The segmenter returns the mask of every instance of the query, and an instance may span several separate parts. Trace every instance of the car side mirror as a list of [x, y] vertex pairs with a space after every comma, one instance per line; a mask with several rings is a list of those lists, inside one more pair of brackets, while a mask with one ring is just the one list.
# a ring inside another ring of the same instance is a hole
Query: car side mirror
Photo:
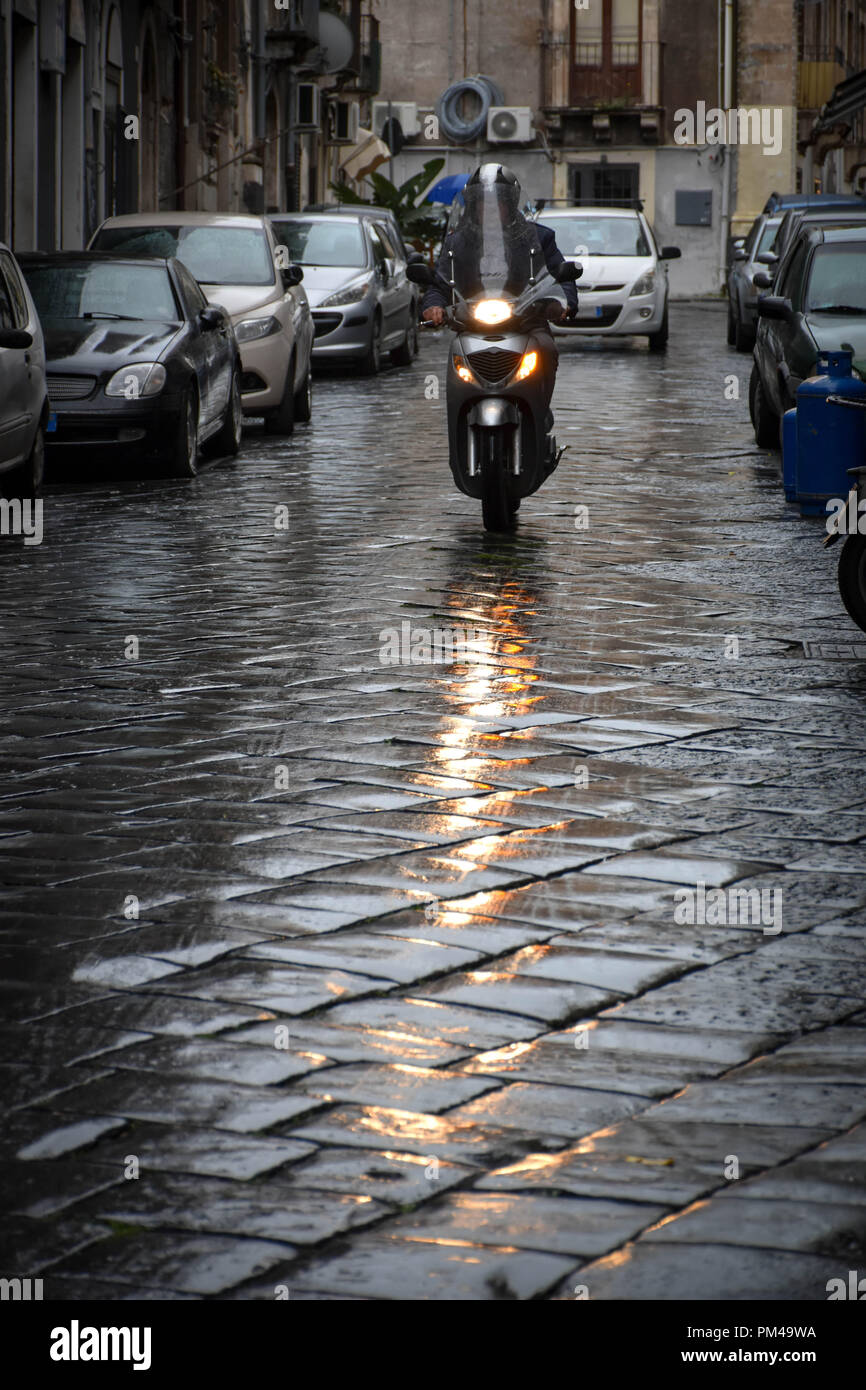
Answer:
[[567, 261], [558, 267], [554, 275], [555, 280], [561, 284], [575, 281], [581, 277], [583, 273], [583, 266], [569, 261]]
[[732, 255], [732, 261], [745, 261], [748, 257], [748, 252], [742, 247], [734, 248]]
[[790, 299], [778, 296], [763, 296], [758, 299], [757, 310], [759, 316], [769, 319], [790, 322], [793, 318], [793, 311]]
[[284, 289], [288, 290], [300, 284], [304, 277], [304, 273], [303, 268], [299, 265], [294, 264], [281, 269], [281, 276]]
[[756, 288], [770, 290], [773, 285], [773, 278], [764, 271], [757, 271], [753, 277], [753, 284]]
[[766, 251], [759, 254], [756, 258], [758, 263], [769, 265], [775, 265], [778, 261], [778, 255], [770, 251]]
[[422, 259], [418, 261], [411, 261], [407, 266], [407, 278], [413, 283], [421, 286], [428, 287], [433, 285], [435, 278], [433, 269]]
[[26, 349], [31, 347], [33, 343], [33, 336], [26, 330], [9, 329], [0, 331], [0, 348], [17, 349]]
[[745, 238], [735, 238], [732, 242], [732, 251], [734, 254], [744, 249], [745, 247]]
[[676, 246], [662, 246], [659, 259], [666, 260], [681, 258], [682, 253], [680, 248]]
[[213, 306], [208, 306], [200, 310], [198, 318], [200, 326], [205, 331], [218, 329], [222, 324], [223, 318], [221, 311]]

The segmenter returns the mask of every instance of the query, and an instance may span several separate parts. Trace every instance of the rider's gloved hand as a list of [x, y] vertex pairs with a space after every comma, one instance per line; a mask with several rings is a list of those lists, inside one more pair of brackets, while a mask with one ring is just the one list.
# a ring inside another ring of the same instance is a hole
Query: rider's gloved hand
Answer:
[[435, 326], [439, 326], [443, 323], [445, 315], [442, 306], [433, 306], [423, 311], [423, 318], [425, 321], [432, 322]]

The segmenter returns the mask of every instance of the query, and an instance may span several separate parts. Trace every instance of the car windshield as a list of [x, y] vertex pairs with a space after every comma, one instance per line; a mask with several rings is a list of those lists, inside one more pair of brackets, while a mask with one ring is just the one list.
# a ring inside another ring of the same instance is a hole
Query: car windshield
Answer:
[[866, 313], [866, 241], [819, 246], [813, 258], [805, 303], [805, 312], [841, 312]]
[[262, 228], [212, 225], [182, 226], [156, 226], [122, 225], [104, 227], [97, 235], [92, 249], [131, 256], [152, 255], [167, 258], [177, 256], [199, 283], [219, 285], [271, 285], [276, 281], [266, 233]]
[[360, 224], [349, 220], [337, 222], [300, 219], [273, 223], [278, 239], [289, 248], [290, 258], [295, 264], [325, 267], [363, 268], [367, 263], [364, 239]]
[[64, 265], [28, 265], [23, 268], [40, 319], [114, 318], [153, 321], [178, 321], [179, 315], [168, 271], [165, 267], [97, 262], [80, 262]]
[[779, 220], [765, 223], [759, 241], [754, 251], [755, 257], [770, 250], [777, 233], [779, 225]]
[[[551, 217], [548, 224], [555, 233], [557, 245], [562, 253], [567, 257], [584, 255], [638, 257], [650, 256], [652, 253], [640, 221], [637, 216], [573, 216]], [[544, 223], [543, 214], [540, 222]]]

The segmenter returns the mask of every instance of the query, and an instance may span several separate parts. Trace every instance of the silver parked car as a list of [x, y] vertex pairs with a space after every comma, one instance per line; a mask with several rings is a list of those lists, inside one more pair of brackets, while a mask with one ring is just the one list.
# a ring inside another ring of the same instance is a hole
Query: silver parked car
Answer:
[[305, 288], [312, 308], [315, 331], [313, 362], [356, 365], [364, 374], [376, 374], [387, 352], [395, 365], [409, 365], [418, 351], [418, 291], [406, 276], [406, 257], [386, 222], [369, 216], [340, 213], [270, 214], [276, 235], [285, 242], [292, 262], [303, 267]]
[[49, 424], [49, 408], [46, 385], [44, 344], [42, 330], [32, 298], [10, 250], [0, 242], [0, 490], [9, 497], [33, 497], [42, 483], [44, 469], [44, 433]]

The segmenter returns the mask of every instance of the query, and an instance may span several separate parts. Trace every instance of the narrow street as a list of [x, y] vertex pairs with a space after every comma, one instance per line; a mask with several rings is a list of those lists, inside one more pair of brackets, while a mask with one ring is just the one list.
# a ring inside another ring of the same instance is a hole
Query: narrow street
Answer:
[[[447, 335], [424, 334], [418, 361], [375, 378], [317, 376], [313, 423], [283, 442], [249, 426], [240, 458], [206, 467], [191, 484], [113, 475], [72, 484], [51, 473], [41, 546], [5, 538], [0, 549], [2, 632], [3, 1066], [10, 1109], [1, 1134], [7, 1269], [44, 1278], [45, 1299], [827, 1299], [826, 1286], [866, 1260], [866, 1002], [863, 985], [866, 950], [866, 642], [844, 613], [820, 523], [785, 507], [775, 455], [755, 447], [746, 401], [751, 358], [726, 347], [723, 303], [673, 305], [668, 353], [614, 340], [563, 348], [554, 406], [565, 459], [543, 490], [523, 503], [514, 537], [484, 535], [478, 505], [454, 491], [446, 460], [444, 377]], [[453, 664], [410, 661], [445, 635], [456, 644]], [[737, 916], [734, 889], [757, 890], [761, 917]]]

